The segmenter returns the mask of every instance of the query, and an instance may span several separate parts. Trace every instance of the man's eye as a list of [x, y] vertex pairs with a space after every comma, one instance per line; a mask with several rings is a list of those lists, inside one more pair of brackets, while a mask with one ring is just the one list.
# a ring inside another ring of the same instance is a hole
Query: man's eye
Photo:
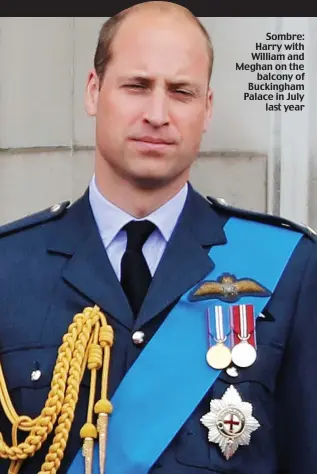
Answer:
[[175, 89], [175, 92], [182, 95], [190, 96], [193, 94], [189, 91], [181, 89], [177, 89], [176, 91]]
[[145, 87], [145, 85], [141, 84], [127, 84], [123, 86], [127, 88], [138, 89], [144, 89]]

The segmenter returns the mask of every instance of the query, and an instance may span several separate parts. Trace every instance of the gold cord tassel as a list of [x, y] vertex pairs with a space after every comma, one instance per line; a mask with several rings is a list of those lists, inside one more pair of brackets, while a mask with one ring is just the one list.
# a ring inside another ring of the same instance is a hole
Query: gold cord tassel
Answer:
[[99, 400], [95, 407], [95, 412], [98, 413], [98, 419], [97, 426], [99, 434], [99, 468], [100, 474], [104, 474], [105, 470], [106, 450], [107, 435], [108, 421], [108, 415], [112, 413], [112, 407], [111, 403], [107, 400]]
[[93, 460], [93, 450], [94, 440], [93, 438], [85, 437], [83, 448], [83, 455], [85, 458], [85, 474], [92, 474]]
[[104, 474], [105, 470], [107, 436], [109, 415], [112, 413], [113, 409], [112, 405], [107, 398], [108, 388], [108, 378], [110, 359], [110, 352], [114, 339], [114, 335], [112, 327], [108, 325], [104, 319], [104, 325], [100, 328], [99, 342], [104, 351], [104, 357], [102, 369], [101, 398], [95, 405], [95, 413], [98, 414], [98, 420], [97, 425], [99, 433], [99, 466], [100, 474]]
[[85, 458], [85, 474], [92, 474], [93, 459], [94, 439], [96, 439], [98, 435], [97, 430], [93, 423], [93, 405], [95, 397], [96, 381], [96, 373], [102, 365], [102, 348], [97, 344], [99, 337], [99, 331], [100, 325], [98, 321], [95, 326], [93, 341], [89, 349], [88, 358], [88, 369], [91, 370], [91, 377], [89, 401], [86, 424], [81, 428], [80, 436], [84, 438], [83, 449], [83, 455]]
[[104, 474], [105, 470], [106, 448], [107, 437], [108, 419], [108, 415], [104, 413], [100, 413], [98, 417], [97, 426], [97, 427], [99, 434], [99, 468], [100, 474]]
[[[40, 415], [34, 419], [17, 414], [10, 399], [2, 369], [0, 363], [0, 403], [7, 417], [12, 425], [12, 446], [7, 446], [0, 432], [0, 458], [12, 460], [7, 474], [18, 474], [25, 459], [34, 455], [41, 447], [53, 429], [56, 422], [55, 435], [39, 474], [56, 474], [61, 464], [74, 417], [75, 408], [77, 404], [81, 381], [87, 366], [91, 373], [91, 380], [87, 420], [80, 433], [83, 440], [83, 453], [85, 457], [85, 474], [92, 474], [94, 441], [99, 435], [102, 454], [103, 469], [99, 472], [104, 473], [108, 415], [112, 412], [112, 407], [107, 398], [108, 374], [109, 369], [110, 349], [113, 343], [113, 330], [107, 323], [105, 316], [96, 305], [95, 308], [86, 307], [83, 312], [76, 314], [64, 337], [59, 350], [53, 374], [50, 391], [44, 407]], [[96, 389], [97, 371], [102, 368], [102, 383], [101, 398], [94, 406]], [[18, 445], [17, 438], [18, 429], [29, 433], [24, 441]], [[98, 415], [97, 428], [93, 422], [94, 411]]]

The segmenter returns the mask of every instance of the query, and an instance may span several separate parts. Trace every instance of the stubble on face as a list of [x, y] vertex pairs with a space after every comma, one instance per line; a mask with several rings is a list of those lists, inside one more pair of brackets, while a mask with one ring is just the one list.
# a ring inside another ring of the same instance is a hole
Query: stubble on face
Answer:
[[[126, 185], [148, 190], [171, 186], [177, 191], [188, 180], [189, 170], [199, 149], [208, 108], [208, 78], [209, 63], [206, 40], [192, 20], [175, 10], [173, 5], [172, 11], [158, 16], [157, 8], [133, 11], [122, 23], [113, 42], [113, 59], [107, 67], [100, 90], [97, 114], [97, 158], [96, 169], [101, 174]], [[148, 146], [143, 143], [133, 142], [133, 138], [142, 140], [145, 136], [169, 142], [169, 146], [163, 147]]]

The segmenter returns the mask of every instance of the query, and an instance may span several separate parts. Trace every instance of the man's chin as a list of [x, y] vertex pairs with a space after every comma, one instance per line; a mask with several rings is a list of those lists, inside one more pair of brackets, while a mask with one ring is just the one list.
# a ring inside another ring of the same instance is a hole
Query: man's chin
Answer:
[[134, 177], [134, 181], [137, 186], [141, 189], [148, 190], [158, 189], [166, 186], [171, 180], [165, 177], [159, 176], [141, 176], [139, 175]]

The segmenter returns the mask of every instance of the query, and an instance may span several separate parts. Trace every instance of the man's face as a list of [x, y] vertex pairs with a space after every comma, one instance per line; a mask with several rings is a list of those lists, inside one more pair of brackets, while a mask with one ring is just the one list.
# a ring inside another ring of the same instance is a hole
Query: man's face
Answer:
[[198, 28], [187, 19], [180, 21], [168, 16], [156, 18], [153, 14], [145, 13], [131, 16], [122, 24], [113, 43], [113, 59], [107, 67], [99, 92], [95, 72], [90, 75], [87, 88], [88, 92], [87, 107], [88, 113], [96, 116], [96, 158], [100, 163], [104, 160], [115, 175], [138, 186], [144, 187], [163, 186], [176, 180], [187, 181], [189, 168], [198, 153], [203, 133], [207, 127], [211, 104], [211, 93], [208, 87], [208, 58], [206, 40]]

